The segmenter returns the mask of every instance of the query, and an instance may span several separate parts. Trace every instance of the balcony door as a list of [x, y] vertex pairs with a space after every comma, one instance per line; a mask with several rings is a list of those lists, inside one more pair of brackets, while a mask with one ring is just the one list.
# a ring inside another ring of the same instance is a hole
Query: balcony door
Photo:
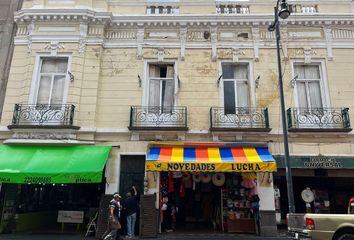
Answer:
[[249, 72], [247, 64], [240, 64], [236, 65], [232, 64], [223, 64], [222, 67], [223, 82], [224, 106], [224, 114], [235, 114], [248, 111], [250, 106], [249, 87]]
[[150, 108], [155, 108], [154, 112], [155, 111], [162, 113], [166, 113], [171, 112], [174, 105], [174, 87], [175, 83], [174, 78], [174, 64], [165, 64], [161, 65], [149, 64], [149, 101], [148, 103]]
[[221, 128], [222, 127], [243, 128], [247, 128], [252, 127], [253, 121], [252, 112], [250, 112], [250, 99], [249, 76], [249, 64], [240, 64], [226, 63], [222, 65], [223, 87], [223, 109], [213, 113], [216, 120], [217, 118]]
[[66, 97], [66, 90], [68, 83], [67, 75], [68, 69], [68, 57], [42, 57], [39, 61], [39, 70], [37, 75], [37, 79], [34, 97], [32, 99], [32, 106], [29, 107], [33, 117], [32, 121], [36, 122], [40, 121], [44, 124], [59, 124], [65, 121], [66, 113], [65, 113], [68, 109], [65, 108], [64, 104]]
[[321, 76], [320, 65], [316, 64], [294, 64], [294, 75], [297, 76], [295, 84], [296, 88], [297, 98], [297, 103], [298, 109], [294, 112], [298, 123], [301, 127], [317, 127], [323, 124], [328, 126], [328, 121], [325, 119], [331, 119], [333, 118], [327, 114], [332, 114], [324, 108], [325, 102], [324, 96], [322, 89], [322, 84]]

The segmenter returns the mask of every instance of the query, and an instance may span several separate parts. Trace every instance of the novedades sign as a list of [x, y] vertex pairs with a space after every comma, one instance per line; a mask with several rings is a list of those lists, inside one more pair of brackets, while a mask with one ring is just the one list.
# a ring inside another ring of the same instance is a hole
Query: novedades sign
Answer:
[[267, 162], [255, 163], [201, 163], [191, 162], [171, 163], [155, 161], [146, 161], [146, 171], [179, 171], [188, 172], [188, 171], [195, 172], [193, 171], [202, 172], [272, 172], [276, 171], [276, 163], [272, 162], [266, 163]]

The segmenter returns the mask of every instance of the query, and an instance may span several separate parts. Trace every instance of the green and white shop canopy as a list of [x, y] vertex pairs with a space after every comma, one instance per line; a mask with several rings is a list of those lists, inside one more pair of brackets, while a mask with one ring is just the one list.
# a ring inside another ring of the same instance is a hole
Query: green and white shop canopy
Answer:
[[102, 181], [103, 170], [112, 146], [20, 146], [0, 145], [0, 183], [36, 184], [55, 184], [78, 183], [98, 183]]

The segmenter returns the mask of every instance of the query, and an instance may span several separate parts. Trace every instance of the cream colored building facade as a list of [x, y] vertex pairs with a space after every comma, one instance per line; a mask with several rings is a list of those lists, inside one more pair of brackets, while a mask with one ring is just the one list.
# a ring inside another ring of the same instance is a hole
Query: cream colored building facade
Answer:
[[[14, 15], [18, 26], [14, 52], [1, 121], [1, 141], [5, 144], [92, 144], [113, 146], [106, 170], [107, 185], [105, 193], [110, 194], [119, 190], [121, 156], [129, 155], [146, 155], [150, 141], [221, 142], [266, 144], [272, 156], [283, 156], [282, 129], [279, 104], [275, 35], [267, 29], [274, 19], [273, 12], [275, 1], [261, 0], [226, 1], [204, 0], [172, 0], [168, 1], [132, 0], [128, 1], [116, 0], [24, 0], [23, 8]], [[352, 0], [323, 0], [319, 1], [288, 1], [292, 8], [293, 14], [281, 23], [283, 77], [286, 108], [329, 109], [329, 117], [324, 113], [317, 119], [315, 110], [305, 113], [298, 109], [299, 119], [293, 116], [289, 134], [290, 156], [314, 156], [345, 157], [354, 162], [354, 137], [346, 118], [354, 119], [352, 110], [354, 85], [351, 79], [354, 74], [354, 37]], [[71, 104], [75, 106], [75, 113], [72, 124], [80, 129], [57, 129], [7, 128], [12, 124], [15, 104], [37, 104], [40, 98], [62, 104]], [[154, 100], [187, 109], [187, 119], [182, 128], [173, 128], [155, 125], [151, 128], [143, 122], [132, 127], [133, 106], [150, 106]], [[226, 106], [267, 109], [269, 126], [262, 125], [264, 129], [252, 130], [253, 126], [226, 127], [227, 132], [212, 115], [210, 108], [224, 108]], [[42, 95], [40, 79], [43, 74], [43, 63], [52, 59], [61, 59], [64, 66], [58, 87], [52, 80], [50, 96]], [[272, 182], [268, 187], [260, 187], [261, 211], [275, 212]], [[154, 77], [167, 79], [161, 86], [159, 100], [152, 98], [151, 83]], [[243, 77], [227, 77], [226, 66], [240, 67]], [[151, 69], [157, 66], [166, 68], [167, 73], [156, 77]], [[162, 88], [173, 93], [170, 99], [163, 99]], [[226, 95], [229, 85], [235, 95], [231, 100]], [[240, 93], [238, 85], [238, 81], [246, 90]], [[274, 226], [265, 226], [274, 235]], [[218, 127], [210, 128], [213, 121]], [[248, 97], [246, 102], [242, 100], [242, 96]], [[344, 108], [349, 108], [349, 116]]]

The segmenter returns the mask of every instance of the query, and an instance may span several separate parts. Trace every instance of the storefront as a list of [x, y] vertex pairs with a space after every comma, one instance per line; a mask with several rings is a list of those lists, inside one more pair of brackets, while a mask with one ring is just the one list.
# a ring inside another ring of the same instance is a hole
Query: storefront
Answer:
[[[259, 213], [261, 197], [265, 194], [259, 192], [259, 182], [265, 178], [269, 180], [276, 169], [276, 163], [266, 147], [241, 147], [234, 144], [204, 143], [180, 143], [169, 144], [154, 143], [149, 146], [146, 163], [147, 177], [146, 191], [151, 193], [155, 192], [158, 196], [159, 220], [161, 231], [217, 231], [251, 233], [259, 233], [260, 229]], [[273, 188], [269, 189], [273, 196]]]
[[71, 211], [81, 216], [83, 225], [85, 220], [86, 215], [91, 213], [93, 209], [98, 208], [100, 197], [104, 192], [104, 185], [102, 180], [103, 172], [111, 147], [107, 146], [16, 146], [0, 145], [0, 181], [2, 184], [0, 195], [0, 232], [24, 231], [45, 228], [57, 227], [61, 225], [58, 221], [58, 211]]
[[[345, 214], [347, 210], [347, 205], [350, 198], [354, 196], [354, 159], [351, 157], [325, 156], [291, 156], [291, 164], [293, 179], [294, 195], [296, 212], [331, 213]], [[288, 209], [287, 204], [287, 194], [286, 187], [285, 168], [282, 157], [275, 157], [277, 161], [278, 171], [274, 176], [274, 184], [276, 189], [279, 189], [279, 204], [277, 204], [277, 210], [281, 216], [282, 221], [278, 221], [284, 223]], [[311, 195], [309, 202], [304, 195], [304, 190], [307, 190], [307, 195]]]

